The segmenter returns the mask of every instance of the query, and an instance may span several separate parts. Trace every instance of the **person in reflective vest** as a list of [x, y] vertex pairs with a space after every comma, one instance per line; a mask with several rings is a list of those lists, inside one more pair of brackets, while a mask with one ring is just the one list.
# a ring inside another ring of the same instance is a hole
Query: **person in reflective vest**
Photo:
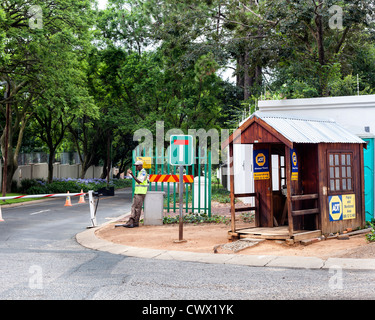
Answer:
[[130, 169], [128, 169], [127, 174], [131, 176], [135, 181], [134, 197], [131, 209], [131, 216], [128, 221], [123, 227], [131, 228], [138, 227], [142, 209], [143, 203], [147, 193], [148, 187], [148, 176], [147, 172], [143, 167], [143, 161], [136, 161], [134, 164], [138, 173], [136, 178]]

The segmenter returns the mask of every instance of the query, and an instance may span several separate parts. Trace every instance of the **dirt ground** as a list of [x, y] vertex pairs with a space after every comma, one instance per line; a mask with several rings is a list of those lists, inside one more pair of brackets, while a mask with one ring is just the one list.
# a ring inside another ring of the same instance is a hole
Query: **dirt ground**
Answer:
[[[224, 250], [219, 245], [228, 244], [227, 233], [230, 229], [230, 225], [209, 223], [193, 224], [183, 224], [183, 238], [187, 242], [176, 243], [174, 241], [179, 239], [179, 228], [178, 224], [166, 224], [162, 226], [145, 226], [141, 224], [140, 227], [131, 229], [122, 227], [115, 227], [115, 224], [125, 223], [125, 221], [118, 221], [97, 229], [96, 234], [99, 238], [116, 243], [136, 247], [169, 250], [214, 253], [214, 248], [219, 246], [218, 254], [223, 253], [232, 253], [248, 255], [302, 256], [315, 257], [326, 259], [332, 257], [343, 258], [370, 259], [375, 258], [375, 243], [369, 243], [366, 241], [365, 234], [351, 236], [349, 240], [344, 240], [332, 239], [319, 241], [306, 246], [300, 244], [288, 245], [285, 241], [271, 240], [266, 240], [258, 244], [236, 252], [232, 250]], [[220, 211], [227, 213], [224, 205], [217, 205], [213, 211], [213, 214], [220, 214]], [[252, 223], [245, 223], [237, 220], [236, 225], [237, 228], [252, 226]]]

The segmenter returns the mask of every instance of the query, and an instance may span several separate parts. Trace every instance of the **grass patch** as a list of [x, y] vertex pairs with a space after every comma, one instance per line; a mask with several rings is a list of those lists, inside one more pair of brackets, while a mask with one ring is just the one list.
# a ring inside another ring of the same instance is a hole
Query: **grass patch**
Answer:
[[[221, 223], [228, 224], [230, 221], [230, 219], [224, 216], [218, 215], [212, 215], [210, 218], [207, 214], [201, 213], [202, 214], [195, 213], [191, 213], [189, 214], [185, 214], [183, 217], [183, 223], [199, 224], [200, 223]], [[163, 224], [178, 224], [179, 222], [179, 215], [175, 215], [177, 216], [164, 216], [163, 219]], [[143, 219], [141, 219], [140, 222], [143, 223]]]
[[[25, 202], [32, 201], [40, 199], [40, 198], [21, 198], [17, 199], [1, 200], [0, 201], [0, 205], [12, 204]], [[24, 194], [13, 193], [9, 193], [5, 195], [8, 197], [9, 196], [19, 196]]]

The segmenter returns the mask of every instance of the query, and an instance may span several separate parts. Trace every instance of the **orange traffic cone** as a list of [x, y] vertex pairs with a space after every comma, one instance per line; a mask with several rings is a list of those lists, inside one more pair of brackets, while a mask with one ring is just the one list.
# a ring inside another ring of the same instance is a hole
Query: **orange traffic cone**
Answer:
[[[81, 195], [79, 199], [79, 203], [78, 201], [79, 205], [81, 203], [86, 203], [84, 197], [84, 195]], [[83, 193], [83, 191], [81, 188], [81, 193]]]
[[[68, 195], [66, 198], [66, 201], [64, 206], [72, 206], [70, 196]], [[69, 194], [69, 191], [67, 193]]]

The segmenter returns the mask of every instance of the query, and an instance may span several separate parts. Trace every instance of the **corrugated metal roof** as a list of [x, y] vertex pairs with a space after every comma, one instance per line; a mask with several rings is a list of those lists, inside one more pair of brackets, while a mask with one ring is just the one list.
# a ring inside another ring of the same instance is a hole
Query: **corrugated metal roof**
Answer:
[[290, 141], [294, 143], [365, 143], [364, 141], [344, 128], [333, 120], [317, 119], [280, 115], [266, 113], [256, 112], [249, 118], [257, 117], [263, 120]]

